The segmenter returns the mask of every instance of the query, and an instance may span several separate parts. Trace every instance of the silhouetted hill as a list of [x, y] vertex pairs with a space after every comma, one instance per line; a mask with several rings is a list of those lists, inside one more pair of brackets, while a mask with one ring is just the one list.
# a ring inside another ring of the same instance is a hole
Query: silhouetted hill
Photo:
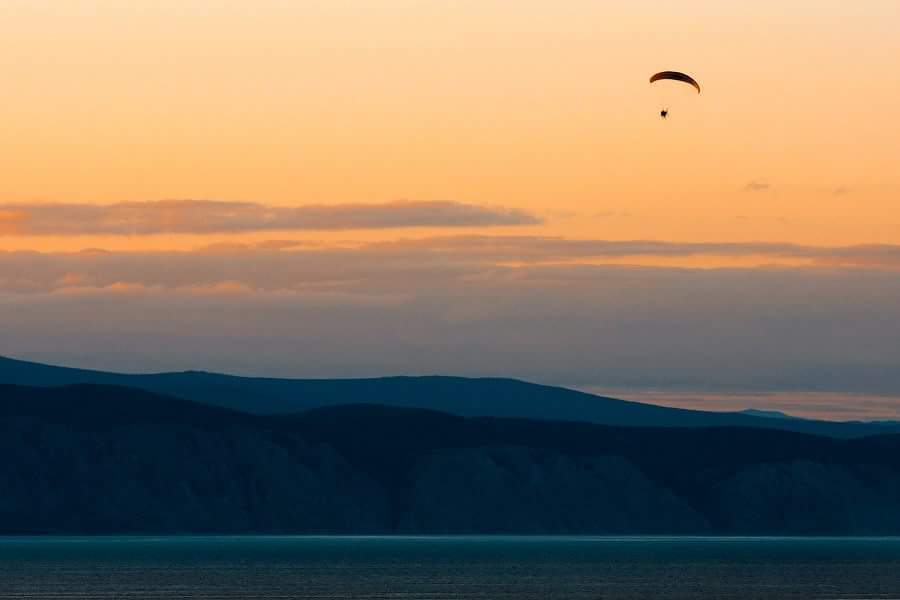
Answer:
[[82, 384], [62, 387], [46, 388], [12, 385], [0, 385], [0, 418], [31, 417], [50, 423], [59, 423], [86, 428], [108, 427], [136, 423], [181, 424], [210, 428], [220, 428], [229, 424], [246, 423], [250, 415], [227, 409], [209, 406], [128, 387]]
[[745, 409], [739, 412], [742, 414], [760, 417], [784, 419], [800, 419], [801, 417], [790, 415], [780, 411], [772, 410], [751, 409]]
[[731, 426], [772, 428], [845, 438], [900, 432], [900, 423], [869, 424], [853, 422], [843, 423], [795, 419], [777, 419], [739, 413], [709, 412], [671, 408], [598, 396], [567, 389], [499, 378], [423, 377], [392, 377], [365, 379], [287, 379], [251, 378], [199, 372], [134, 375], [64, 368], [0, 357], [0, 383], [39, 386], [90, 384], [126, 386], [255, 414], [287, 414], [322, 407], [364, 403], [437, 410], [462, 416], [479, 417], [486, 416], [587, 422], [620, 426], [692, 427]]
[[900, 534], [900, 435], [844, 440], [759, 428], [624, 428], [582, 423], [496, 418], [465, 418], [434, 411], [374, 405], [351, 405], [318, 409], [297, 415], [255, 416], [126, 388], [89, 385], [42, 389], [0, 384], [0, 531], [10, 533], [561, 533]]

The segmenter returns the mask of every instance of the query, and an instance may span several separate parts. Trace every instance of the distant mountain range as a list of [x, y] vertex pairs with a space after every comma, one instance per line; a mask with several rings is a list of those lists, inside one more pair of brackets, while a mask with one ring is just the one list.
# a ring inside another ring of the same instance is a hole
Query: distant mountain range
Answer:
[[253, 415], [131, 388], [102, 385], [31, 387], [0, 384], [0, 534], [197, 533], [484, 533], [875, 535], [900, 535], [900, 434], [845, 440], [763, 428], [713, 427], [704, 428], [612, 427], [597, 424], [485, 417], [465, 418], [435, 411], [366, 404], [325, 407], [298, 414]]
[[780, 411], [773, 410], [751, 409], [745, 409], [739, 412], [743, 414], [760, 417], [784, 419], [799, 419], [800, 417], [793, 416]]
[[0, 357], [0, 383], [34, 386], [57, 386], [77, 384], [115, 385], [139, 389], [202, 403], [260, 415], [289, 414], [317, 408], [363, 403], [435, 410], [468, 417], [502, 417], [583, 422], [619, 426], [678, 427], [752, 427], [793, 431], [842, 438], [850, 438], [900, 432], [900, 423], [833, 422], [791, 418], [774, 418], [769, 412], [714, 412], [679, 409], [598, 396], [567, 389], [499, 378], [423, 377], [392, 377], [365, 379], [294, 379], [250, 378], [203, 372], [183, 372], [132, 375], [60, 367]]

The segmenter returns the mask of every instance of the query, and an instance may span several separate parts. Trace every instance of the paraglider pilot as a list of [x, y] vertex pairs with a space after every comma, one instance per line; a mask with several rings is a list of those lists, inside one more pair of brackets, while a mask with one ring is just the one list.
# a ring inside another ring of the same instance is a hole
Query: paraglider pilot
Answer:
[[[651, 84], [657, 81], [664, 80], [672, 80], [682, 82], [690, 85], [696, 90], [698, 94], [701, 93], [701, 88], [698, 82], [691, 76], [681, 72], [673, 71], [663, 71], [653, 75], [650, 79]], [[660, 116], [662, 119], [666, 119], [669, 113], [668, 108], [665, 108], [660, 111]]]

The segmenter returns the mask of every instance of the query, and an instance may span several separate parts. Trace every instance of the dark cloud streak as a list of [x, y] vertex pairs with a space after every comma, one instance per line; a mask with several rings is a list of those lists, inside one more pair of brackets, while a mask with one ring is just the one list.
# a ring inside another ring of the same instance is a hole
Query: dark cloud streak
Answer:
[[658, 257], [665, 258], [716, 256], [737, 258], [758, 256], [763, 263], [781, 259], [801, 261], [809, 268], [848, 269], [863, 267], [865, 271], [900, 271], [900, 246], [876, 245], [825, 247], [767, 243], [680, 243], [648, 240], [628, 241], [583, 240], [530, 236], [450, 236], [368, 243], [355, 247], [335, 247], [311, 245], [289, 240], [274, 240], [253, 245], [217, 244], [193, 251], [113, 252], [94, 250], [72, 253], [0, 252], [0, 291], [23, 293], [46, 293], [74, 287], [104, 287], [119, 283], [161, 287], [169, 289], [236, 281], [252, 289], [275, 290], [299, 290], [311, 285], [346, 286], [349, 280], [376, 290], [404, 280], [411, 285], [426, 285], [455, 277], [483, 277], [488, 274], [552, 273], [555, 278], [564, 274], [589, 272], [565, 268], [583, 263]]
[[101, 234], [115, 235], [186, 234], [203, 234], [282, 230], [318, 230], [383, 229], [417, 227], [483, 227], [539, 224], [541, 219], [522, 210], [481, 206], [451, 201], [403, 201], [380, 204], [305, 205], [296, 207], [272, 206], [257, 203], [196, 200], [167, 200], [154, 202], [129, 202], [107, 205], [61, 203], [9, 204], [0, 206], [0, 232], [9, 235], [78, 235]]

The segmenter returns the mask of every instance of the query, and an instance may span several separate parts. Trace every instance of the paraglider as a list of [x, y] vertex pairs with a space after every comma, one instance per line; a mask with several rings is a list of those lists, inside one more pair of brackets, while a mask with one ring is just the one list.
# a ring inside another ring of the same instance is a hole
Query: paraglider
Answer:
[[[697, 93], [700, 94], [701, 88], [698, 82], [691, 76], [681, 72], [675, 71], [663, 71], [653, 75], [649, 80], [651, 84], [661, 80], [669, 80], [686, 83], [696, 89]], [[668, 116], [669, 108], [665, 108], [660, 111], [660, 117], [665, 120]]]

